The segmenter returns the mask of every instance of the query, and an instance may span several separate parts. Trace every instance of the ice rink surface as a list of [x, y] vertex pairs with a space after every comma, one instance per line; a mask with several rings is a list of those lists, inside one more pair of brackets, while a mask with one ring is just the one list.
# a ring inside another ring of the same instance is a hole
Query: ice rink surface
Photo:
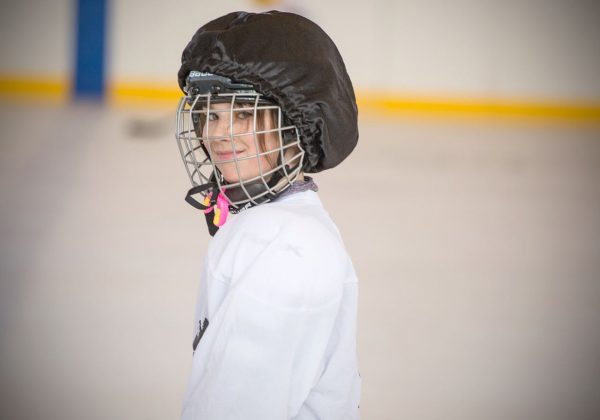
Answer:
[[[600, 125], [513, 120], [474, 121], [464, 118], [427, 119], [408, 116], [394, 121], [372, 117], [361, 119], [361, 137], [355, 153], [336, 170], [315, 175], [323, 202], [341, 230], [360, 277], [359, 360], [363, 386], [361, 412], [363, 420], [583, 420], [600, 418]], [[161, 420], [178, 418], [192, 355], [192, 319], [202, 258], [209, 239], [203, 217], [182, 200], [189, 183], [173, 136], [174, 111], [119, 109], [94, 105], [40, 106], [0, 103], [0, 335], [1, 419]]]

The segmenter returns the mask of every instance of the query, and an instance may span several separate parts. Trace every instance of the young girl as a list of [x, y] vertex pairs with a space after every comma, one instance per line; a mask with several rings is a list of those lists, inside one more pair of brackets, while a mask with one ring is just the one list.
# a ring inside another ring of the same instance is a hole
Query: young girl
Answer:
[[194, 330], [192, 371], [184, 403], [182, 420], [209, 420], [358, 419], [361, 381], [357, 366], [356, 347], [357, 278], [338, 231], [319, 200], [315, 182], [305, 175], [337, 166], [354, 148], [358, 139], [357, 110], [352, 85], [335, 44], [316, 24], [298, 15], [276, 12], [257, 14], [234, 12], [201, 26], [184, 50], [178, 83], [186, 95], [178, 106], [176, 138], [193, 187], [185, 199], [204, 212], [212, 238], [203, 266]]

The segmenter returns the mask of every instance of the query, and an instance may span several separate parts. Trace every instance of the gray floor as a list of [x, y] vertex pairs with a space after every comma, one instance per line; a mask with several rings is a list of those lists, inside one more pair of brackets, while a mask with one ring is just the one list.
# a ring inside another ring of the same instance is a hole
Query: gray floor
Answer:
[[[360, 277], [359, 354], [363, 388], [361, 411], [364, 420], [405, 419], [432, 420], [567, 420], [600, 418], [600, 126], [508, 121], [431, 120], [409, 117], [396, 121], [369, 119], [361, 121], [361, 142], [354, 155], [335, 171], [316, 175], [323, 200], [339, 226]], [[191, 359], [192, 316], [201, 260], [208, 241], [203, 218], [182, 200], [188, 183], [172, 134], [173, 116], [169, 110], [108, 109], [88, 104], [64, 107], [14, 105], [0, 104], [0, 276], [0, 374], [3, 399], [0, 418], [21, 419], [172, 419], [178, 417]]]

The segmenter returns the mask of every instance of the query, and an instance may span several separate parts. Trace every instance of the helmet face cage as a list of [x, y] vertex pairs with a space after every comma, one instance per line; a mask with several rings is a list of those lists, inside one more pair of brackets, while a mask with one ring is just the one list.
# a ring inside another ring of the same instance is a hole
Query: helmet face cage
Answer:
[[[180, 99], [177, 110], [176, 129], [176, 137], [183, 161], [193, 187], [212, 183], [226, 197], [233, 212], [254, 205], [269, 201], [289, 187], [301, 171], [305, 153], [300, 144], [299, 133], [295, 126], [286, 124], [281, 108], [254, 91], [245, 90], [240, 92], [198, 93], [196, 89], [188, 89], [188, 94]], [[219, 157], [214, 151], [215, 145], [228, 151], [225, 158]], [[242, 132], [236, 122], [236, 118], [242, 114], [245, 121]], [[205, 197], [213, 191], [205, 189], [201, 194]], [[267, 138], [272, 147], [266, 148]], [[224, 172], [230, 173], [229, 181]]]

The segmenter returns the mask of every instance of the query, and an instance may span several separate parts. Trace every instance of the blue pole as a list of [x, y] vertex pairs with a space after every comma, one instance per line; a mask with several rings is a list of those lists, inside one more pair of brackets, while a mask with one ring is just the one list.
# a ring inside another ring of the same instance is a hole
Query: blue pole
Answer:
[[100, 99], [104, 98], [105, 82], [105, 56], [106, 18], [107, 0], [77, 0], [77, 22], [74, 93], [76, 98], [87, 98]]

